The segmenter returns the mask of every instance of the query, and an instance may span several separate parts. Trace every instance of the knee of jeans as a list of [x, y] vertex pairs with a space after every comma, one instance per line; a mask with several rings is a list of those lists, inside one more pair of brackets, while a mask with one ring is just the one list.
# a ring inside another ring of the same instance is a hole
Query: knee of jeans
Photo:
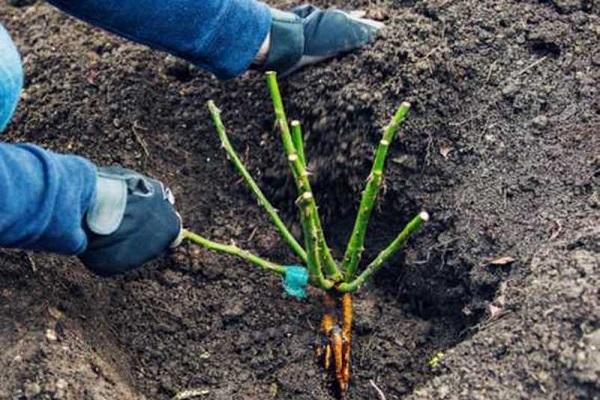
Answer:
[[16, 108], [20, 95], [23, 83], [23, 73], [20, 56], [15, 46], [8, 33], [0, 23], [0, 134], [8, 124]]

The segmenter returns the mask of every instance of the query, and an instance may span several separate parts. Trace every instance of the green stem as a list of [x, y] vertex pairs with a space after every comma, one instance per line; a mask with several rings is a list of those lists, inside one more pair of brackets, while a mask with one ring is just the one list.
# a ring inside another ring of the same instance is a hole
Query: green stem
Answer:
[[[311, 279], [312, 286], [320, 287], [325, 281], [325, 279], [318, 251], [318, 247], [315, 247], [318, 240], [314, 234], [314, 225], [311, 217], [307, 217], [300, 215], [300, 219], [302, 227], [303, 236], [305, 239], [305, 246], [307, 250], [309, 261], [307, 265]], [[304, 168], [306, 168], [306, 162], [304, 152], [304, 141], [301, 126], [299, 121], [293, 120], [290, 125], [293, 144], [297, 154]], [[310, 210], [304, 205], [298, 204], [300, 214], [304, 213], [310, 214]], [[301, 197], [297, 201], [307, 201]]]
[[371, 171], [369, 175], [365, 189], [362, 194], [361, 200], [353, 230], [343, 260], [343, 268], [345, 272], [345, 276], [347, 283], [355, 277], [356, 271], [364, 249], [364, 242], [367, 228], [372, 211], [378, 194], [383, 181], [383, 170], [389, 147], [393, 140], [400, 125], [405, 118], [410, 108], [410, 104], [404, 101], [397, 110], [390, 123], [386, 128], [377, 148]]
[[[304, 222], [308, 226], [312, 226], [310, 235], [305, 240], [314, 240], [316, 235], [317, 242], [310, 246], [305, 246], [319, 250], [320, 257], [314, 258], [323, 260], [326, 277], [338, 282], [343, 278], [330, 252], [325, 240], [317, 208], [308, 177], [308, 174], [296, 150], [289, 127], [275, 72], [271, 71], [266, 73], [266, 79], [269, 91], [271, 95], [276, 117], [276, 122], [280, 131], [284, 148], [287, 155], [291, 170], [302, 201], [298, 202], [304, 209], [301, 214], [301, 218], [313, 220]], [[314, 266], [314, 270], [320, 269], [320, 266]]]
[[382, 251], [376, 257], [358, 277], [352, 281], [343, 283], [337, 286], [337, 290], [341, 292], [353, 292], [357, 290], [378, 271], [382, 268], [386, 261], [390, 259], [396, 252], [400, 250], [410, 235], [419, 229], [421, 225], [429, 219], [429, 215], [423, 211], [410, 221], [398, 236]]
[[311, 210], [305, 207], [300, 209], [300, 213], [307, 213], [308, 217], [301, 217], [303, 232], [304, 236], [306, 239], [305, 244], [309, 250], [308, 255], [309, 260], [308, 265], [310, 279], [313, 286], [326, 290], [330, 289], [334, 286], [334, 282], [328, 279], [324, 275], [322, 265], [322, 258], [318, 244], [318, 238], [317, 229], [314, 222], [314, 218], [310, 215]]
[[304, 148], [304, 140], [301, 125], [299, 121], [293, 120], [290, 125], [291, 125], [291, 133], [294, 146], [302, 164], [306, 169], [306, 162]]
[[216, 106], [212, 100], [207, 103], [215, 128], [217, 131], [223, 147], [227, 153], [231, 162], [242, 176], [248, 186], [255, 195], [259, 203], [265, 210], [276, 227], [279, 233], [297, 255], [301, 259], [303, 263], [307, 263], [307, 256], [306, 252], [303, 248], [296, 240], [279, 216], [277, 211], [271, 204], [250, 174], [239, 157], [231, 144], [227, 135], [226, 130], [220, 116], [220, 111]]
[[183, 237], [198, 245], [217, 252], [234, 255], [252, 263], [263, 269], [276, 273], [280, 275], [285, 275], [286, 269], [284, 266], [271, 262], [253, 254], [234, 245], [225, 245], [220, 243], [214, 242], [188, 230], [183, 230]]

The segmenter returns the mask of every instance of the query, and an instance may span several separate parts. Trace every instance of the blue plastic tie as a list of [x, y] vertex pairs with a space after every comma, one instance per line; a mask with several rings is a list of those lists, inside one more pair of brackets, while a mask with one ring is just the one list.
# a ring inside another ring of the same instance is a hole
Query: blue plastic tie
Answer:
[[306, 268], [302, 266], [293, 265], [291, 266], [286, 266], [286, 271], [284, 276], [283, 285], [285, 292], [290, 295], [298, 299], [304, 299], [307, 297], [306, 290], [305, 290], [308, 284], [309, 277], [308, 272]]

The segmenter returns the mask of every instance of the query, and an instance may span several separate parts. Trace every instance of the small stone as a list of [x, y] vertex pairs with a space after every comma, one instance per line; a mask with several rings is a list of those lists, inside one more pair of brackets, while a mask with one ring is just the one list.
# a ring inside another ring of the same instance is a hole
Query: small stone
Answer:
[[502, 93], [504, 97], [512, 97], [517, 93], [519, 89], [518, 85], [514, 82], [510, 82], [502, 89]]
[[56, 341], [58, 339], [56, 331], [52, 329], [47, 329], [45, 333], [46, 339], [52, 342]]
[[548, 118], [544, 115], [539, 115], [532, 120], [532, 126], [538, 129], [540, 129], [545, 128], [548, 124]]
[[439, 398], [446, 398], [451, 391], [450, 387], [448, 385], [444, 384], [443, 384], [437, 389], [437, 393], [439, 396]]
[[226, 323], [235, 321], [245, 314], [245, 308], [243, 302], [240, 300], [231, 299], [224, 304], [224, 308], [221, 312], [221, 316]]
[[171, 56], [167, 56], [164, 61], [164, 72], [165, 74], [174, 78], [181, 82], [188, 82], [193, 78], [192, 71], [190, 64], [178, 58]]
[[584, 340], [587, 346], [589, 346], [592, 350], [596, 352], [600, 355], [600, 329], [597, 329], [591, 333], [584, 336]]
[[404, 154], [392, 159], [392, 163], [393, 162], [407, 169], [412, 170], [417, 170], [418, 168], [418, 161], [416, 157], [412, 155], [406, 154]]
[[26, 383], [24, 386], [24, 393], [27, 398], [31, 398], [36, 396], [41, 393], [41, 388], [39, 384], [34, 382], [29, 382], [31, 383]]

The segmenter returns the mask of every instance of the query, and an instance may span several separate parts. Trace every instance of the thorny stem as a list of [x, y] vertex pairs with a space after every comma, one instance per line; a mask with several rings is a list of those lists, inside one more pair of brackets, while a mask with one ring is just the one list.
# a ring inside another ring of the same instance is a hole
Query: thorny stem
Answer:
[[389, 147], [395, 136], [398, 128], [405, 118], [410, 108], [410, 104], [404, 101], [397, 110], [390, 123], [385, 129], [383, 136], [377, 148], [371, 171], [369, 175], [365, 189], [362, 194], [361, 200], [353, 230], [343, 260], [343, 267], [345, 274], [346, 282], [350, 282], [355, 276], [358, 264], [361, 258], [364, 247], [364, 240], [369, 220], [379, 191], [383, 181], [383, 170]]
[[301, 125], [299, 121], [293, 120], [291, 123], [291, 131], [293, 143], [299, 158], [305, 169], [306, 169], [306, 161], [304, 149], [304, 140]]
[[183, 237], [195, 243], [210, 250], [211, 250], [227, 254], [234, 255], [252, 263], [263, 269], [276, 273], [280, 275], [285, 275], [286, 269], [284, 266], [271, 262], [253, 254], [234, 245], [226, 245], [209, 240], [193, 232], [183, 229]]
[[[300, 217], [304, 240], [305, 238], [305, 246], [308, 251], [308, 262], [307, 264], [311, 281], [316, 287], [329, 288], [334, 285], [326, 280], [323, 272], [318, 244], [318, 237], [314, 223], [314, 214], [307, 204], [300, 204], [300, 202], [308, 202], [312, 197], [312, 193], [308, 192], [304, 192], [301, 197], [298, 198], [297, 203], [300, 209]], [[303, 167], [306, 171], [306, 162], [304, 152], [304, 143], [300, 122], [295, 120], [290, 123], [292, 128], [291, 132], [294, 148]], [[304, 212], [305, 216], [302, 215]]]
[[[327, 290], [330, 289], [334, 286], [333, 282], [325, 278], [321, 262], [322, 258], [320, 253], [320, 249], [318, 245], [318, 240], [317, 229], [315, 225], [315, 219], [312, 215], [312, 210], [305, 205], [300, 205], [301, 222], [305, 241], [305, 245], [308, 251], [308, 268], [311, 285]], [[310, 192], [306, 192], [298, 201], [305, 203], [312, 198], [312, 194]]]
[[226, 130], [220, 116], [221, 111], [217, 107], [211, 99], [207, 104], [209, 110], [216, 130], [221, 141], [223, 147], [227, 153], [229, 159], [244, 179], [246, 183], [255, 195], [259, 203], [265, 210], [276, 227], [281, 236], [290, 246], [299, 258], [305, 263], [307, 263], [307, 255], [305, 250], [296, 240], [287, 228], [279, 216], [277, 211], [271, 204], [250, 174], [239, 157], [231, 144], [227, 135]]
[[358, 277], [352, 281], [343, 283], [336, 287], [339, 292], [354, 292], [370, 278], [375, 273], [381, 269], [385, 262], [399, 250], [400, 250], [406, 241], [413, 232], [417, 231], [424, 222], [428, 221], [429, 217], [428, 213], [423, 211], [410, 221], [398, 236], [383, 250], [376, 257]]
[[[307, 220], [302, 223], [309, 228], [309, 234], [305, 241], [317, 241], [310, 246], [305, 246], [313, 249], [314, 256], [314, 260], [322, 260], [324, 264], [323, 268], [328, 278], [334, 281], [339, 281], [343, 278], [330, 252], [325, 240], [316, 203], [311, 188], [306, 169], [302, 162], [294, 144], [286, 116], [275, 72], [270, 71], [266, 73], [266, 78], [269, 91], [271, 95], [276, 117], [276, 122], [279, 128], [284, 146], [296, 185], [300, 194], [301, 218]], [[316, 270], [321, 286], [324, 282], [320, 278], [321, 273], [319, 273], [320, 265], [316, 265], [308, 268]]]

